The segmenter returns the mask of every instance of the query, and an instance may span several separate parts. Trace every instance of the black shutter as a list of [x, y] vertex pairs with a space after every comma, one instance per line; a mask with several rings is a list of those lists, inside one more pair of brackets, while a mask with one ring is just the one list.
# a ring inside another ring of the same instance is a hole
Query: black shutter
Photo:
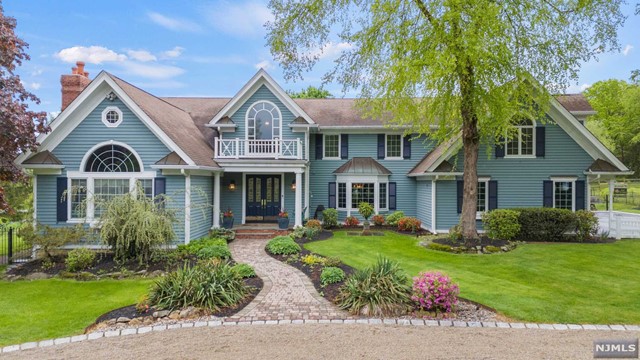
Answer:
[[541, 126], [535, 128], [536, 134], [536, 154], [535, 152], [536, 157], [544, 157], [545, 155], [545, 127]]
[[490, 211], [498, 208], [498, 185], [497, 181], [493, 180], [492, 180], [488, 182], [488, 210]]
[[505, 154], [505, 139], [502, 137], [500, 137], [495, 145], [495, 157], [498, 158], [504, 158]]
[[341, 159], [348, 159], [348, 141], [349, 139], [348, 134], [341, 134], [341, 149], [340, 151], [341, 155]]
[[586, 209], [585, 202], [585, 181], [583, 180], [578, 180], [576, 181], [575, 182], [575, 199], [576, 203], [575, 206], [575, 210], [582, 210]]
[[69, 194], [64, 194], [67, 190], [67, 177], [57, 177], [56, 205], [57, 215], [56, 220], [59, 222], [66, 222], [68, 218], [68, 206], [67, 206]]
[[323, 135], [321, 134], [316, 134], [315, 137], [315, 153], [316, 151], [315, 158], [317, 160], [319, 160], [323, 158]]
[[336, 208], [336, 183], [334, 182], [329, 182], [328, 185], [328, 207], [331, 208]]
[[385, 157], [385, 134], [378, 134], [378, 138], [377, 157], [379, 159], [384, 159]]
[[389, 182], [388, 184], [388, 188], [389, 196], [388, 194], [389, 202], [388, 206], [389, 210], [396, 210], [397, 206], [396, 184], [396, 183], [397, 182]]
[[457, 213], [462, 213], [463, 198], [464, 188], [464, 184], [463, 180], [458, 180], [457, 183]]
[[553, 185], [553, 181], [549, 180], [545, 180], [544, 182], [543, 180], [543, 206], [546, 207], [553, 207], [554, 193]]
[[411, 139], [410, 135], [406, 135], [408, 136], [404, 136], [403, 141], [403, 158], [406, 159], [410, 159], [411, 157]]

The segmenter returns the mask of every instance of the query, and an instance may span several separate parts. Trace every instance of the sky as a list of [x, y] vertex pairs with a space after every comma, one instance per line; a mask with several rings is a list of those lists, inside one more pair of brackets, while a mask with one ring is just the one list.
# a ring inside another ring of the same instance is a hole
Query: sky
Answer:
[[[72, 0], [3, 0], [4, 14], [17, 19], [17, 35], [30, 45], [27, 51], [32, 59], [21, 66], [18, 73], [27, 88], [41, 99], [41, 104], [32, 106], [36, 110], [56, 113], [60, 107], [60, 75], [69, 74], [76, 61], [83, 60], [91, 78], [105, 70], [157, 96], [232, 97], [262, 67], [286, 90], [299, 90], [310, 85], [322, 86], [321, 77], [333, 64], [341, 49], [349, 48], [350, 44], [337, 42], [329, 43], [323, 50], [320, 61], [314, 70], [304, 75], [304, 80], [296, 83], [285, 82], [281, 69], [272, 57], [266, 45], [264, 23], [272, 18], [267, 6], [267, 0], [237, 0], [225, 1], [185, 0], [181, 1], [143, 0], [76, 1]], [[581, 92], [596, 81], [614, 78], [627, 80], [632, 70], [640, 67], [640, 17], [633, 14], [634, 4], [624, 5], [623, 13], [629, 16], [624, 27], [618, 32], [621, 52], [602, 54], [599, 59], [582, 65], [579, 80], [566, 89], [567, 93]], [[323, 87], [337, 97], [356, 97], [356, 93], [343, 93], [340, 84], [327, 84]]]

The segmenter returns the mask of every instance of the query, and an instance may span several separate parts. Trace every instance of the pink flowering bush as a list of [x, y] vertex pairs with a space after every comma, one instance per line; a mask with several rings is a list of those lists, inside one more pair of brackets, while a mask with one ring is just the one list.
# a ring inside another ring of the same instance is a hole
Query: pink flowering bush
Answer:
[[423, 309], [429, 311], [434, 311], [438, 313], [444, 312], [449, 313], [453, 311], [458, 302], [459, 287], [447, 276], [439, 272], [421, 272], [419, 275], [413, 278], [413, 294], [411, 298], [414, 301]]

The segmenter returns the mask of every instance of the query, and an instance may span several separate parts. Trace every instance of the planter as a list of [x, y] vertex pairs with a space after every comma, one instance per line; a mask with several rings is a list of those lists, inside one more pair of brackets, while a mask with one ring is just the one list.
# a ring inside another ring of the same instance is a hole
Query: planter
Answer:
[[367, 220], [366, 219], [363, 223], [363, 229], [364, 231], [368, 231], [370, 228], [370, 222]]
[[289, 218], [280, 218], [279, 217], [278, 222], [279, 229], [285, 230], [288, 229], [289, 225]]
[[226, 229], [232, 229], [233, 227], [234, 218], [232, 217], [223, 217], [222, 227]]

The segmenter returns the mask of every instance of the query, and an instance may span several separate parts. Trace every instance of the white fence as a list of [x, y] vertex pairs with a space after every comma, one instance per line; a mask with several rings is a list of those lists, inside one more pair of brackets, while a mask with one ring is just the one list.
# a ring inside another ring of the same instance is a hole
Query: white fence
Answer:
[[282, 159], [303, 159], [302, 141], [300, 139], [284, 140], [280, 139], [266, 140], [228, 139], [223, 139], [215, 138], [215, 159], [261, 158]]
[[609, 232], [609, 235], [617, 239], [626, 238], [640, 238], [640, 214], [636, 214], [616, 211], [613, 211], [610, 219], [610, 213], [607, 211], [594, 211], [599, 220], [599, 228], [601, 232]]

